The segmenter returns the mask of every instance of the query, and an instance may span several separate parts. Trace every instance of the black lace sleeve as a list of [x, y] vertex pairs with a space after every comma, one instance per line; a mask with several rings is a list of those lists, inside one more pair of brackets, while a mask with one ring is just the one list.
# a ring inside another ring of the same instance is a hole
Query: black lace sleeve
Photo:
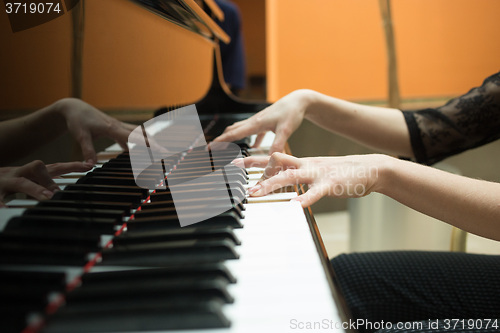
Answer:
[[409, 130], [412, 147], [417, 162], [425, 164], [433, 164], [447, 157], [457, 154], [466, 150], [480, 146], [500, 138], [500, 72], [487, 78], [480, 87], [474, 88], [464, 95], [453, 99], [443, 106], [435, 109], [426, 109], [414, 111], [403, 111], [404, 116]]

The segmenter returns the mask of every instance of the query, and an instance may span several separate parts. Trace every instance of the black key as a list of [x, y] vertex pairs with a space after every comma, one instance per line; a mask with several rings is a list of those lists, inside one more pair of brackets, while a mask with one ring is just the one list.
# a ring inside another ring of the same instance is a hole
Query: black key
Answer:
[[104, 164], [103, 164], [102, 168], [114, 167], [119, 168], [130, 168], [132, 167], [129, 159], [128, 160], [124, 159], [116, 158], [112, 158], [114, 159], [111, 159]]
[[64, 273], [56, 272], [45, 272], [25, 270], [6, 270], [0, 269], [0, 310], [2, 314], [2, 332], [4, 332], [6, 320], [10, 320], [17, 318], [12, 322], [21, 322], [25, 324], [16, 331], [20, 332], [26, 325], [24, 318], [28, 313], [35, 311], [41, 311], [47, 306], [49, 293], [54, 292], [64, 292], [66, 285], [66, 277]]
[[114, 234], [114, 232], [116, 221], [112, 219], [77, 217], [65, 217], [43, 216], [20, 216], [10, 219], [5, 228], [5, 230], [35, 229], [52, 228], [73, 232], [87, 231], [88, 233], [105, 234]]
[[[179, 173], [172, 173], [167, 176], [167, 181], [176, 184], [181, 184], [185, 182], [192, 181], [198, 178], [202, 177], [204, 178], [197, 180], [200, 182], [219, 182], [222, 174], [218, 173], [217, 175], [213, 174], [205, 174], [201, 172], [183, 172]], [[225, 182], [239, 182], [243, 184], [246, 184], [248, 180], [248, 176], [244, 173], [229, 172], [231, 173], [224, 173]]]
[[[168, 175], [172, 177], [177, 176], [179, 176], [200, 175], [201, 176], [207, 174], [206, 170], [204, 168], [200, 169], [196, 168], [193, 168], [189, 170], [183, 170], [179, 171], [176, 169], [174, 170]], [[239, 174], [248, 175], [247, 171], [246, 170], [234, 165], [228, 165], [224, 167], [224, 170], [226, 174]]]
[[227, 239], [231, 241], [236, 245], [240, 245], [241, 243], [234, 233], [232, 227], [210, 228], [196, 228], [196, 223], [195, 226], [191, 228], [174, 229], [158, 231], [144, 232], [129, 232], [123, 233], [119, 236], [114, 238], [113, 241], [114, 246], [118, 246], [138, 244], [146, 244], [166, 242], [181, 240], [214, 240]]
[[152, 278], [173, 278], [177, 279], [188, 278], [195, 278], [200, 279], [205, 278], [209, 279], [214, 278], [221, 278], [225, 280], [229, 283], [235, 283], [236, 279], [223, 264], [219, 263], [199, 264], [185, 264], [173, 265], [164, 268], [130, 269], [119, 270], [100, 272], [95, 272], [83, 274], [81, 279], [82, 285], [86, 286], [96, 284], [100, 285], [109, 284], [115, 285], [122, 282], [125, 286], [130, 281], [141, 281]]
[[19, 311], [6, 309], [7, 310], [2, 310], [2, 332], [7, 333], [18, 333], [25, 329], [28, 323], [26, 319], [27, 313]]
[[64, 207], [73, 208], [96, 209], [112, 210], [124, 212], [125, 216], [130, 215], [130, 211], [132, 208], [132, 204], [125, 202], [110, 202], [88, 201], [82, 201], [60, 200], [56, 200], [53, 199], [49, 200], [45, 200], [38, 203], [36, 207], [57, 207], [66, 208]]
[[[146, 203], [141, 206], [141, 210], [145, 210], [154, 209], [176, 207], [173, 200], [160, 201], [156, 200], [159, 198], [153, 198], [150, 203]], [[244, 218], [241, 212], [246, 209], [242, 203], [237, 203], [239, 199], [235, 198], [231, 198], [233, 203], [233, 207], [238, 210], [237, 214], [240, 215], [240, 218]], [[178, 204], [183, 204], [187, 206], [190, 205], [199, 205], [200, 203], [198, 199], [186, 199], [184, 200], [177, 200]], [[227, 198], [222, 198], [218, 200], [215, 198], [210, 198], [210, 203], [217, 205], [224, 204], [227, 202]]]
[[75, 333], [108, 332], [150, 331], [161, 330], [188, 329], [215, 328], [220, 328], [229, 327], [230, 323], [222, 312], [222, 302], [218, 300], [207, 302], [202, 302], [195, 304], [189, 303], [184, 306], [178, 306], [168, 303], [160, 306], [157, 304], [145, 304], [127, 309], [96, 311], [69, 313], [64, 314], [64, 310], [62, 309], [48, 320], [48, 325], [42, 331], [42, 333], [65, 333], [70, 332]]
[[113, 219], [117, 223], [121, 222], [126, 215], [121, 211], [111, 210], [82, 208], [52, 207], [33, 207], [28, 209], [24, 212], [23, 216], [46, 216], [73, 217], [94, 218], [98, 218]]
[[38, 229], [29, 229], [7, 230], [0, 234], [0, 243], [5, 244], [26, 244], [26, 243], [39, 246], [62, 246], [60, 247], [79, 249], [83, 252], [90, 252], [97, 251], [101, 248], [100, 243], [100, 236], [96, 234], [62, 232], [59, 230], [50, 228], [45, 231]]
[[136, 186], [126, 186], [112, 185], [114, 186], [107, 185], [75, 184], [65, 186], [65, 191], [82, 191], [103, 192], [107, 192], [130, 193], [140, 193], [145, 197], [149, 192], [149, 190]]
[[[114, 169], [108, 168], [104, 169], [100, 168], [99, 169], [95, 169], [92, 173], [87, 174], [87, 176], [99, 176], [122, 177], [134, 177], [134, 174], [132, 170], [129, 171], [121, 169]], [[144, 171], [140, 174], [145, 177], [150, 177], [155, 179], [160, 180], [164, 178], [163, 172], [150, 172]]]
[[[211, 201], [213, 197], [214, 198], [227, 198], [231, 196], [235, 197], [238, 201], [235, 202], [242, 202], [245, 198], [246, 195], [244, 190], [239, 187], [231, 187], [231, 192], [226, 188], [215, 188], [191, 189], [187, 190], [175, 189], [176, 198], [183, 200], [193, 198], [210, 198]], [[157, 190], [149, 196], [152, 202], [159, 201], [166, 201], [173, 200], [172, 194], [170, 189], [165, 190]]]
[[[177, 191], [178, 190], [188, 191], [191, 190], [200, 191], [204, 191], [216, 189], [221, 189], [220, 179], [219, 182], [210, 181], [205, 179], [197, 179], [195, 182], [193, 178], [190, 183], [181, 183], [183, 182], [175, 183], [169, 183], [169, 187], [175, 185]], [[227, 184], [229, 184], [230, 189], [237, 189], [244, 193], [245, 189], [242, 182], [233, 180], [229, 183], [223, 180]], [[246, 180], [244, 183], [246, 184]]]
[[[126, 284], [118, 278], [116, 281], [95, 282], [91, 284], [83, 284], [68, 294], [66, 298], [67, 304], [73, 305], [79, 302], [81, 303], [94, 304], [104, 302], [109, 298], [114, 302], [119, 301], [126, 303], [132, 301], [135, 303], [139, 298], [148, 299], [154, 298], [161, 299], [170, 299], [178, 302], [183, 298], [192, 297], [193, 301], [217, 297], [227, 303], [232, 303], [234, 300], [227, 290], [229, 283], [225, 278], [217, 277], [187, 276], [183, 276], [173, 277], [168, 275], [160, 276], [146, 276], [142, 279], [129, 279]], [[123, 304], [126, 307], [131, 305]]]
[[[130, 231], [146, 231], [170, 229], [177, 229], [181, 228], [177, 217], [167, 216], [157, 216], [159, 217], [137, 218], [127, 222], [127, 229]], [[243, 226], [238, 216], [232, 212], [227, 212], [205, 220], [183, 228], [197, 227], [195, 228], [205, 227], [209, 228], [218, 227], [225, 227], [227, 226], [235, 228], [242, 228]]]
[[[130, 186], [137, 186], [136, 182], [134, 177], [105, 176], [87, 175], [87, 176], [80, 178], [77, 184], [84, 184], [105, 185], [109, 185]], [[142, 180], [148, 181], [154, 184], [158, 182], [156, 178], [148, 178]]]
[[192, 240], [174, 241], [167, 243], [140, 244], [115, 246], [111, 248], [103, 250], [102, 254], [103, 260], [103, 264], [108, 265], [142, 266], [161, 267], [167, 265], [191, 262], [216, 262], [224, 260], [235, 259], [239, 257], [234, 248], [234, 242], [224, 239], [215, 241], [209, 240]]
[[82, 201], [92, 201], [115, 202], [126, 202], [132, 204], [133, 207], [137, 207], [141, 202], [143, 198], [143, 193], [134, 193], [112, 192], [88, 191], [71, 191], [66, 189], [63, 191], [59, 191], [55, 193], [52, 199], [59, 200]]
[[[199, 200], [183, 201], [177, 201], [176, 200], [177, 204], [181, 204], [186, 207], [192, 205], [194, 209], [201, 211], [206, 211], [214, 207], [219, 207], [227, 203], [227, 199], [221, 199], [218, 204], [212, 197], [209, 204], [200, 204]], [[175, 211], [175, 205], [173, 201], [159, 201], [143, 204], [139, 212], [144, 213], [148, 212], [151, 210], [166, 209]], [[235, 213], [239, 218], [245, 218], [242, 209], [243, 205], [235, 205], [226, 211], [231, 211]], [[146, 216], [145, 214], [140, 216]], [[137, 216], [138, 211], [135, 215]]]
[[[95, 169], [92, 172], [96, 174], [105, 173], [103, 174], [110, 173], [120, 173], [133, 174], [133, 170], [131, 166], [127, 168], [125, 167], [110, 167], [112, 166], [104, 167], [103, 165], [103, 167]], [[159, 169], [156, 173], [157, 174], [161, 174], [162, 170]], [[154, 171], [150, 173], [154, 174]]]
[[[152, 204], [146, 204], [141, 206], [141, 210], [135, 213], [135, 218], [140, 218], [160, 216], [170, 216], [174, 217], [178, 215], [175, 207], [172, 202], [170, 206], [165, 205], [165, 206], [153, 209], [152, 207], [146, 208]], [[240, 218], [244, 218], [243, 214], [239, 208], [233, 206], [229, 208], [225, 205], [192, 205], [188, 207], [192, 213], [204, 213], [208, 214], [211, 212], [213, 212], [212, 216], [218, 215], [224, 212], [234, 212]], [[156, 206], [160, 206], [156, 204], [151, 205]], [[183, 204], [186, 209], [187, 205]], [[177, 204], [181, 204], [178, 201]]]
[[[66, 285], [66, 274], [61, 272], [49, 272], [22, 270], [8, 270], [0, 269], [0, 295], [1, 293], [0, 302], [2, 308], [7, 302], [12, 306], [13, 301], [20, 303], [19, 306], [23, 307], [23, 302], [15, 295], [20, 295], [21, 293], [29, 298], [32, 294], [34, 299], [42, 299], [42, 303], [45, 304], [46, 300], [43, 296], [52, 291], [64, 292]], [[12, 296], [11, 298], [6, 295]]]
[[71, 247], [38, 245], [28, 243], [8, 244], [0, 243], [0, 263], [4, 264], [21, 265], [69, 265], [82, 266], [87, 263], [87, 256], [88, 252], [84, 252], [79, 249], [75, 249]]

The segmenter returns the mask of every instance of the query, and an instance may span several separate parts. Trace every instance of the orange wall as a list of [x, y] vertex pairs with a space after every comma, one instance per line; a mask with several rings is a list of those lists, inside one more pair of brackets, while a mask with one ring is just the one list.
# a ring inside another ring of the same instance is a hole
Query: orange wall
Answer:
[[[377, 0], [356, 1], [348, 0], [307, 0], [266, 0], [268, 97], [271, 102], [298, 88], [309, 88], [346, 99], [385, 99], [387, 91], [385, 42]], [[497, 35], [500, 30], [500, 2], [496, 0], [473, 1], [469, 0], [407, 0], [403, 1], [392, 1], [393, 16], [399, 71], [400, 90], [403, 98], [447, 96], [463, 93], [473, 86], [481, 83], [486, 76], [500, 70], [500, 40]]]
[[70, 22], [70, 15], [64, 15], [52, 21], [34, 28], [16, 33], [12, 33], [7, 16], [2, 6], [0, 12], [0, 39], [3, 47], [0, 53], [0, 109], [27, 109], [40, 107], [51, 103], [57, 99], [68, 96], [70, 92], [70, 65], [69, 48], [71, 35], [69, 30]]
[[[83, 61], [83, 99], [101, 108], [156, 108], [160, 106], [194, 102], [205, 94], [211, 82], [212, 60], [212, 44], [204, 38], [193, 34], [142, 9], [127, 0], [86, 0], [85, 39]], [[0, 11], [0, 35], [3, 49], [0, 53], [0, 110], [32, 109], [41, 107], [70, 94], [71, 90], [70, 82], [71, 22], [69, 13], [45, 24], [22, 32], [12, 33], [5, 12]]]

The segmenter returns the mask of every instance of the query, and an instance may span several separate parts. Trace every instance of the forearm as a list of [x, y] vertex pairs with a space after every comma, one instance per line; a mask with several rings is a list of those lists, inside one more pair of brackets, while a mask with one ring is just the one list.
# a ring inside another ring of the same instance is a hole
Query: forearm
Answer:
[[425, 214], [431, 216], [472, 233], [485, 237], [500, 240], [500, 184], [465, 177], [449, 173], [433, 168], [406, 161], [388, 158], [387, 162], [380, 169], [379, 178], [374, 190], [391, 197], [399, 202]]
[[23, 117], [10, 120], [0, 123], [0, 153], [2, 154], [1, 165], [7, 165], [59, 136], [66, 130], [65, 118], [61, 115], [61, 102], [59, 101], [51, 105]]
[[407, 126], [401, 111], [396, 109], [369, 106], [354, 103], [331, 97], [312, 91], [308, 90], [304, 92], [304, 97], [307, 101], [307, 105], [305, 118], [323, 128], [353, 140], [371, 148], [387, 153], [407, 157], [413, 157], [413, 153]]

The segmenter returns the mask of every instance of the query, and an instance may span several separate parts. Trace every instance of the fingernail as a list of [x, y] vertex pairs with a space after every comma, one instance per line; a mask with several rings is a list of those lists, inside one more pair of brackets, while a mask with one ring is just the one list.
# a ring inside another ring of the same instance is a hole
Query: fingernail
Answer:
[[231, 160], [231, 164], [238, 167], [242, 168], [246, 167], [244, 166], [244, 162], [243, 158], [237, 158], [232, 161]]
[[93, 167], [95, 165], [95, 161], [92, 159], [88, 159], [85, 163]]
[[260, 190], [263, 187], [259, 184], [257, 185], [256, 185], [248, 189], [248, 194], [251, 195]]
[[42, 198], [43, 200], [47, 200], [51, 198], [52, 198], [53, 194], [53, 192], [46, 190], [45, 189], [42, 193]]

